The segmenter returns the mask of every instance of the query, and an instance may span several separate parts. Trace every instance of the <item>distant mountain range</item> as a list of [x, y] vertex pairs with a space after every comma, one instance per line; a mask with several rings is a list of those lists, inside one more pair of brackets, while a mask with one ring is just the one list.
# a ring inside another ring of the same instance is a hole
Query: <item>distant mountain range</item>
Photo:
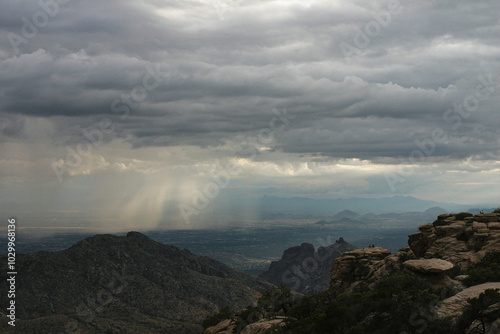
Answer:
[[332, 217], [334, 219], [327, 220], [323, 219], [313, 224], [322, 226], [329, 225], [352, 225], [374, 223], [380, 223], [380, 226], [389, 222], [400, 222], [400, 225], [404, 225], [407, 222], [423, 222], [435, 220], [438, 215], [448, 213], [448, 211], [439, 207], [432, 207], [423, 212], [386, 213], [380, 214], [369, 213], [362, 215], [350, 210], [345, 210], [338, 213]]
[[[18, 255], [16, 259], [17, 280], [16, 285], [16, 333], [142, 333], [202, 333], [201, 323], [208, 314], [215, 313], [224, 306], [228, 306], [233, 310], [239, 310], [256, 301], [260, 293], [272, 286], [268, 282], [231, 268], [207, 257], [194, 255], [190, 251], [160, 244], [137, 232], [130, 232], [126, 236], [96, 235], [81, 241], [69, 249], [57, 252], [40, 252]], [[3, 254], [0, 258], [0, 291], [4, 292], [0, 297], [1, 305], [8, 305], [7, 292], [9, 288], [7, 278], [7, 256]], [[0, 312], [0, 333], [9, 333], [12, 327], [8, 326], [4, 308]]]
[[337, 199], [314, 199], [302, 197], [295, 197], [287, 198], [271, 196], [263, 196], [260, 200], [260, 212], [265, 217], [277, 216], [281, 214], [292, 215], [322, 215], [331, 216], [342, 211], [345, 218], [352, 218], [348, 216], [349, 211], [353, 211], [362, 214], [370, 213], [377, 214], [392, 212], [398, 213], [411, 212], [424, 212], [430, 208], [438, 207], [442, 208], [448, 212], [456, 212], [467, 211], [474, 205], [465, 205], [453, 203], [444, 203], [433, 201], [419, 199], [409, 196], [396, 196], [380, 198], [359, 198]]

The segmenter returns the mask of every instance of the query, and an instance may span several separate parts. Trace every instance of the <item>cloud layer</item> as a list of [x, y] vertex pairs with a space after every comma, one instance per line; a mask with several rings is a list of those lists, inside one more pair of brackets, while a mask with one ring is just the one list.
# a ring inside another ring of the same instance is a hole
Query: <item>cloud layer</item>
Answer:
[[[404, 193], [435, 199], [439, 187], [456, 193], [460, 182], [472, 186], [477, 197], [488, 190], [476, 185], [498, 177], [500, 106], [500, 26], [498, 1], [350, 1], [290, 1], [218, 0], [117, 2], [48, 0], [39, 2], [23, 1], [0, 2], [0, 169], [3, 197], [15, 189], [22, 200], [27, 195], [31, 207], [40, 207], [37, 189], [84, 196], [78, 185], [68, 183], [92, 184], [99, 175], [127, 179], [123, 193], [141, 192], [137, 184], [162, 183], [169, 199], [174, 199], [179, 189], [193, 189], [207, 182], [210, 169], [234, 160], [242, 164], [242, 170], [231, 186], [246, 178], [254, 185], [244, 184], [240, 189], [259, 189], [255, 194], [324, 196], [385, 195]], [[110, 205], [133, 207], [109, 186]], [[68, 168], [61, 185], [52, 169], [54, 161]], [[241, 145], [252, 146], [257, 153], [249, 159], [241, 154]], [[276, 118], [276, 110], [287, 110], [286, 124]], [[79, 153], [81, 161], [72, 161], [67, 148]], [[387, 172], [399, 179], [391, 188], [387, 181]], [[491, 202], [499, 201], [498, 195], [488, 192]], [[412, 168], [412, 174], [401, 173], [404, 165]], [[275, 132], [270, 123], [287, 126]], [[453, 165], [464, 182], [454, 178]], [[345, 183], [330, 180], [341, 175]], [[163, 211], [160, 200], [154, 210]], [[456, 195], [449, 195], [451, 200], [460, 201]]]

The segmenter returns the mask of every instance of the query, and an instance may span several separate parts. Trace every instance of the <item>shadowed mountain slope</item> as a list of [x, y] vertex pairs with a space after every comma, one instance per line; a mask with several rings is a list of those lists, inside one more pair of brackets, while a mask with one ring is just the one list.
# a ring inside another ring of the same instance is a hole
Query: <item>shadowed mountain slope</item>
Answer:
[[[17, 275], [16, 280], [16, 333], [22, 333], [61, 333], [117, 333], [198, 333], [202, 331], [201, 323], [208, 314], [216, 312], [221, 307], [228, 306], [232, 309], [240, 309], [255, 301], [270, 284], [256, 277], [240, 272], [207, 257], [194, 255], [190, 251], [160, 244], [137, 232], [130, 232], [124, 237], [109, 235], [96, 235], [81, 241], [67, 250], [52, 253], [42, 252], [18, 255], [16, 262]], [[7, 280], [6, 255], [1, 255], [0, 291], [8, 291]], [[11, 328], [2, 314], [0, 332], [7, 333]], [[3, 306], [8, 302], [5, 292], [0, 298]]]
[[333, 260], [341, 256], [344, 252], [356, 249], [356, 247], [346, 242], [341, 238], [333, 244], [326, 247], [320, 247], [315, 251], [314, 246], [309, 243], [303, 243], [299, 246], [292, 247], [284, 251], [282, 258], [278, 261], [273, 261], [267, 271], [259, 276], [276, 285], [282, 284], [295, 291], [308, 294], [323, 291], [329, 287], [330, 271]]

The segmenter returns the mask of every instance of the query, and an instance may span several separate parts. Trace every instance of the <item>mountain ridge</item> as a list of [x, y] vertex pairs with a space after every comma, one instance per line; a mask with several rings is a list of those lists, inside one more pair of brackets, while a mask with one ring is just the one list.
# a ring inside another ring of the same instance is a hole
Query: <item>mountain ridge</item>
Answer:
[[[129, 232], [125, 237], [106, 234], [96, 235], [80, 241], [68, 249], [57, 252], [40, 252], [18, 255], [15, 266], [19, 273], [16, 292], [17, 316], [16, 329], [26, 334], [35, 333], [41, 328], [58, 333], [64, 331], [66, 326], [71, 325], [85, 333], [162, 333], [166, 332], [201, 333], [201, 323], [206, 316], [225, 306], [238, 310], [255, 301], [261, 293], [273, 285], [256, 277], [238, 271], [207, 257], [195, 255], [189, 251], [161, 244], [138, 232]], [[2, 269], [0, 289], [7, 292], [6, 269], [6, 255], [1, 255]], [[5, 305], [6, 294], [0, 299]], [[1, 332], [9, 329], [0, 327]]]
[[332, 215], [344, 210], [349, 210], [361, 214], [372, 212], [376, 214], [391, 212], [403, 213], [404, 212], [423, 212], [428, 209], [434, 207], [439, 207], [443, 208], [449, 212], [456, 212], [465, 211], [475, 205], [466, 205], [454, 203], [444, 203], [433, 201], [423, 200], [410, 196], [396, 196], [377, 198], [373, 198], [353, 197], [345, 199], [315, 199], [304, 197], [292, 197], [288, 198], [284, 197], [269, 196], [265, 195], [260, 198], [260, 206], [262, 215], [270, 215], [280, 213], [310, 215]]

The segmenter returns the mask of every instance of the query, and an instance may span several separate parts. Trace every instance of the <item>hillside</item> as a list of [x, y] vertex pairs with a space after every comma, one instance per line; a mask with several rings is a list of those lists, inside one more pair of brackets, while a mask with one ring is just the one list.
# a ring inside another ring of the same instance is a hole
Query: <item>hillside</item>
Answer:
[[[158, 243], [137, 232], [131, 232], [123, 237], [108, 235], [96, 235], [81, 241], [67, 250], [52, 253], [42, 252], [18, 255], [17, 260], [16, 333], [57, 333], [80, 330], [81, 334], [90, 333], [200, 333], [203, 328], [199, 325], [207, 315], [218, 311], [222, 307], [227, 306], [236, 311], [255, 301], [270, 284], [253, 276], [235, 270], [207, 257], [197, 256], [188, 251]], [[0, 291], [8, 291], [6, 272], [7, 259], [5, 255], [1, 257]], [[6, 319], [2, 316], [0, 332], [5, 333], [9, 330]], [[1, 304], [6, 306], [6, 293], [1, 293]]]

